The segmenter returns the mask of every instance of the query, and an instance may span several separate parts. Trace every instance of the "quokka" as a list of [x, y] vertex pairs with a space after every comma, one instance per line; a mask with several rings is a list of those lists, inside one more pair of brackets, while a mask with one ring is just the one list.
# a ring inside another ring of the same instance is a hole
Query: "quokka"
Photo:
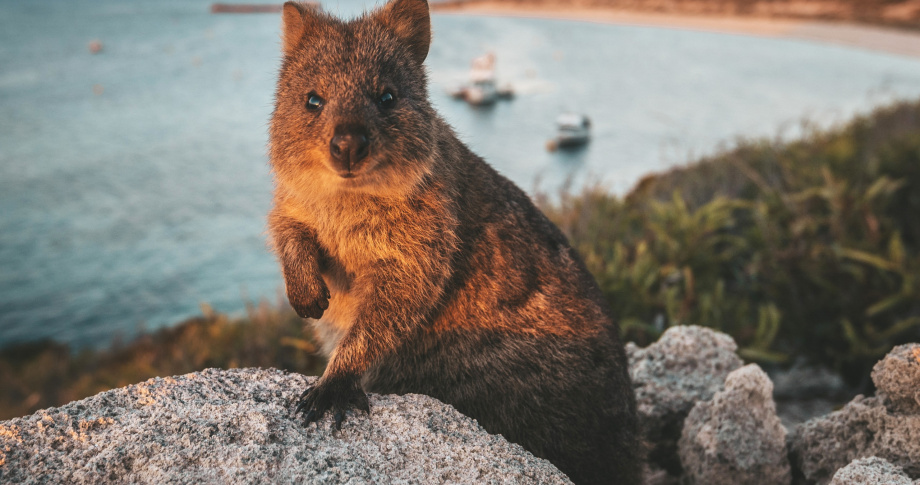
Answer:
[[314, 326], [330, 362], [317, 384], [303, 392], [297, 407], [308, 425], [330, 411], [338, 428], [350, 409], [369, 411], [366, 393], [423, 393], [450, 404], [486, 428], [549, 460], [578, 483], [639, 483], [635, 401], [619, 331], [595, 282], [562, 233], [534, 206], [526, 194], [469, 150], [429, 103], [424, 65], [432, 38], [426, 0], [393, 0], [379, 10], [347, 23], [292, 1], [283, 5], [283, 56], [270, 130], [270, 159], [275, 181], [274, 205], [269, 214], [270, 242], [280, 261], [291, 306]]

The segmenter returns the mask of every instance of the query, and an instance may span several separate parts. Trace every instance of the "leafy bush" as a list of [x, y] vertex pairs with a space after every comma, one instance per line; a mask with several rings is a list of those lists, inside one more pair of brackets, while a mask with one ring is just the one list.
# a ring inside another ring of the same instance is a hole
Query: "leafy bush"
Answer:
[[855, 382], [865, 384], [869, 367], [893, 345], [920, 337], [920, 132], [920, 106], [920, 102], [892, 105], [831, 131], [812, 131], [799, 142], [747, 141], [732, 150], [666, 173], [646, 177], [624, 199], [592, 187], [577, 195], [562, 193], [557, 203], [540, 196], [544, 211], [565, 231], [598, 280], [621, 324], [625, 338], [644, 344], [654, 341], [666, 326], [685, 324], [705, 325], [731, 334], [738, 342], [743, 356], [755, 361], [782, 362], [801, 355], [834, 366]]

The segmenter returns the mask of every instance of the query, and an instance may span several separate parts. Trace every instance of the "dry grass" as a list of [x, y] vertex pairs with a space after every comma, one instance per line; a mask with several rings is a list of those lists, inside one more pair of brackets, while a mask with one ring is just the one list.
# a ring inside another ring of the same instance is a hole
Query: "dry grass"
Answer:
[[274, 367], [311, 375], [321, 374], [326, 363], [314, 353], [312, 335], [304, 327], [303, 321], [286, 305], [263, 303], [249, 308], [245, 317], [236, 318], [214, 313], [205, 305], [202, 315], [155, 333], [142, 335], [126, 345], [115, 344], [110, 348], [98, 351], [89, 349], [74, 353], [65, 345], [46, 341], [10, 347], [0, 352], [0, 420], [28, 414], [45, 407], [56, 406], [110, 389], [143, 381], [152, 377], [183, 374], [208, 368]]

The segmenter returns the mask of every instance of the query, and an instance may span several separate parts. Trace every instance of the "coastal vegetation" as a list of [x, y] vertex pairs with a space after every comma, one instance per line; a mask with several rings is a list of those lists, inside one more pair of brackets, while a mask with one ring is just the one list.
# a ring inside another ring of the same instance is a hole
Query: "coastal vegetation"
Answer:
[[[734, 336], [745, 360], [784, 365], [801, 358], [837, 369], [856, 386], [870, 387], [869, 368], [895, 344], [920, 340], [920, 114], [920, 101], [890, 105], [831, 130], [810, 129], [799, 140], [750, 140], [689, 165], [645, 178], [623, 198], [597, 187], [553, 197], [538, 194], [537, 201], [552, 220], [562, 228], [598, 280], [626, 338], [644, 346], [656, 340], [667, 327], [696, 323]], [[18, 416], [154, 377], [186, 373], [209, 367], [275, 367], [307, 374], [321, 374], [324, 365], [308, 329], [285, 303], [262, 303], [250, 306], [244, 316], [230, 317], [202, 307], [202, 316], [103, 350], [74, 351], [56, 342], [29, 343], [0, 349], [0, 420]]]
[[38, 409], [59, 405], [107, 390], [141, 382], [152, 377], [179, 375], [208, 368], [273, 367], [309, 375], [321, 374], [326, 361], [317, 355], [309, 328], [305, 328], [302, 320], [285, 304], [262, 303], [248, 306], [245, 315], [233, 317], [212, 311], [207, 305], [202, 305], [202, 315], [156, 332], [143, 334], [126, 344], [116, 342], [106, 349], [86, 349], [74, 352], [65, 345], [49, 341], [34, 342], [0, 349], [0, 420], [29, 414]]
[[912, 101], [883, 108], [830, 131], [811, 130], [798, 141], [764, 140], [741, 141], [735, 148], [663, 174], [648, 176], [623, 199], [594, 188], [575, 195], [563, 193], [558, 203], [542, 202], [544, 211], [563, 229], [597, 278], [627, 338], [643, 345], [655, 341], [662, 330], [673, 325], [698, 324], [732, 334], [746, 360], [786, 363], [800, 356], [842, 372], [854, 385], [866, 385], [870, 367], [894, 345], [920, 339], [920, 103]]

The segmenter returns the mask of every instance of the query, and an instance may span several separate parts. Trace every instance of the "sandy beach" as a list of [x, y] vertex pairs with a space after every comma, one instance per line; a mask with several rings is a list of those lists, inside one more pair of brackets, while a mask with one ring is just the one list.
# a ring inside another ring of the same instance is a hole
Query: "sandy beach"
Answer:
[[762, 37], [789, 38], [846, 46], [904, 56], [920, 58], [920, 32], [916, 32], [891, 28], [840, 22], [729, 16], [671, 14], [642, 12], [570, 5], [530, 5], [483, 1], [472, 1], [459, 3], [432, 4], [433, 13], [442, 14], [504, 16], [534, 18], [548, 18], [612, 24], [642, 26], [749, 35]]

